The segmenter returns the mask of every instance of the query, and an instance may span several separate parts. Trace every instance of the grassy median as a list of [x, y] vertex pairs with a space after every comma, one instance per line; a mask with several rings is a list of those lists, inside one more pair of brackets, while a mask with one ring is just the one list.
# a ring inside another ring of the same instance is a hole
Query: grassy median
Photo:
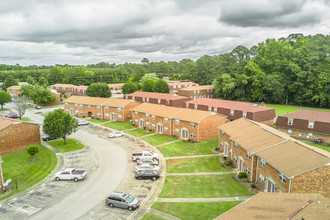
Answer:
[[146, 137], [141, 137], [141, 139], [149, 143], [154, 146], [155, 146], [176, 140], [177, 140], [177, 139], [171, 136], [167, 136], [158, 134], [153, 134], [155, 135], [151, 135]]
[[64, 145], [64, 140], [62, 139], [57, 140], [49, 141], [48, 144], [60, 151], [62, 153], [64, 153], [79, 150], [84, 148], [85, 146], [79, 142], [76, 141], [72, 139], [67, 139], [67, 143], [68, 144]]
[[114, 122], [108, 122], [101, 125], [103, 126], [114, 129], [119, 130], [125, 130], [133, 128], [132, 123], [130, 121], [122, 122], [112, 121]]

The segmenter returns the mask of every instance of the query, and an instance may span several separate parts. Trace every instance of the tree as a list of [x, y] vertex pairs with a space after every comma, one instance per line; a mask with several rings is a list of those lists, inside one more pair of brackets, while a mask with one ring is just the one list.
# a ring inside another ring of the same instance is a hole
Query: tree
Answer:
[[35, 96], [35, 102], [38, 103], [48, 103], [55, 102], [57, 99], [56, 98], [51, 92], [48, 88], [43, 88], [39, 87], [39, 89], [37, 89]]
[[148, 73], [150, 74], [145, 74], [142, 78], [140, 82], [141, 82], [141, 84], [146, 80], [151, 79], [155, 81], [159, 79], [155, 73]]
[[37, 145], [30, 145], [26, 148], [28, 153], [29, 154], [30, 154], [32, 158], [32, 161], [35, 161], [35, 156], [39, 151], [39, 146]]
[[137, 84], [132, 82], [127, 82], [129, 83], [125, 83], [122, 87], [122, 93], [124, 94], [128, 94], [132, 93], [136, 91], [138, 91], [138, 86]]
[[153, 92], [164, 93], [169, 93], [170, 91], [169, 85], [168, 84], [165, 80], [159, 79], [159, 81], [158, 79], [154, 85], [153, 90]]
[[63, 138], [65, 146], [67, 144], [67, 140], [66, 139], [67, 135], [69, 135], [77, 131], [78, 129], [78, 124], [76, 119], [72, 117], [69, 113], [65, 113], [65, 112], [59, 109], [56, 110], [52, 112], [51, 112], [45, 117], [43, 125], [43, 132], [48, 135], [52, 138]]
[[155, 80], [151, 79], [147, 79], [143, 80], [143, 81], [141, 85], [141, 90], [145, 92], [153, 92], [153, 87], [156, 82]]
[[3, 111], [3, 106], [6, 102], [7, 103], [11, 102], [12, 99], [9, 93], [4, 91], [0, 91], [0, 102], [1, 108]]
[[18, 113], [20, 120], [22, 120], [22, 116], [24, 115], [27, 108], [27, 106], [25, 102], [23, 102], [28, 100], [25, 98], [21, 98], [19, 100], [21, 101], [17, 102], [14, 102], [12, 103], [10, 108], [14, 110]]
[[29, 75], [26, 80], [27, 83], [31, 85], [34, 85], [35, 84], [33, 78]]
[[105, 83], [93, 83], [87, 88], [86, 92], [87, 96], [94, 97], [102, 97], [107, 98], [111, 97], [111, 92], [109, 86]]
[[143, 58], [141, 61], [142, 64], [144, 65], [148, 65], [149, 64], [149, 60], [147, 58]]
[[17, 80], [11, 75], [9, 75], [6, 79], [2, 85], [2, 89], [5, 91], [6, 91], [8, 87], [15, 85], [19, 85]]
[[39, 80], [39, 85], [44, 88], [48, 87], [49, 85], [49, 84], [46, 78], [45, 77], [41, 77]]

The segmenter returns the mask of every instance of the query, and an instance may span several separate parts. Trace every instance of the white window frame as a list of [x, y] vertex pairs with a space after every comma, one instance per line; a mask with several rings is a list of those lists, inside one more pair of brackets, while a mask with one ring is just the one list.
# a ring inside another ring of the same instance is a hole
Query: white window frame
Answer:
[[149, 114], [147, 112], [145, 115], [146, 118], [149, 118]]
[[212, 107], [208, 107], [208, 111], [212, 111]]
[[214, 112], [217, 113], [217, 108], [214, 107]]
[[259, 181], [262, 183], [264, 183], [264, 179], [265, 179], [263, 175], [260, 173], [259, 174]]
[[149, 98], [146, 98], [146, 101], [149, 102]]
[[313, 133], [308, 133], [307, 138], [312, 138], [313, 137]]
[[169, 105], [170, 102], [168, 101], [170, 100], [166, 100], [166, 105]]
[[83, 105], [81, 104], [78, 106], [81, 108], [83, 108]]
[[121, 112], [122, 108], [121, 110], [121, 107], [118, 107], [117, 110], [119, 112]]
[[287, 180], [286, 176], [282, 173], [280, 171], [279, 176], [279, 178], [282, 182], [286, 184], [286, 180]]
[[194, 109], [197, 109], [198, 107], [198, 105], [196, 103], [194, 106]]
[[234, 148], [237, 149], [238, 149], [238, 145], [235, 141], [234, 143]]
[[243, 112], [242, 117], [245, 118], [246, 118], [247, 114], [247, 112]]
[[265, 168], [266, 162], [264, 159], [260, 158], [260, 165], [264, 168]]
[[101, 113], [97, 113], [97, 116], [100, 117], [101, 117]]
[[79, 104], [75, 103], [75, 107], [78, 107], [78, 105]]
[[230, 110], [230, 116], [234, 116], [235, 110]]
[[180, 122], [180, 120], [179, 119], [175, 119], [175, 124], [179, 124]]
[[109, 110], [109, 107], [107, 106], [105, 106], [105, 110]]
[[189, 104], [187, 102], [186, 104], [186, 108], [189, 108]]
[[158, 98], [158, 104], [162, 103], [161, 102], [160, 98], [159, 100]]
[[288, 121], [287, 124], [291, 126], [292, 124], [293, 126], [293, 119], [289, 119], [288, 117]]
[[146, 126], [149, 126], [151, 124], [148, 122], [146, 122]]
[[68, 106], [68, 103], [66, 101], [65, 105]]
[[122, 115], [118, 115], [118, 119], [122, 119]]
[[154, 115], [152, 115], [152, 120], [156, 120], [156, 116]]
[[136, 115], [138, 115], [138, 112], [136, 111], [133, 113]]
[[176, 128], [175, 131], [176, 134], [179, 134], [180, 132], [180, 130]]
[[97, 106], [98, 111], [100, 108], [100, 106]]
[[191, 132], [190, 135], [190, 137], [196, 137], [196, 136], [195, 132]]
[[169, 129], [168, 127], [164, 127], [164, 129], [167, 133]]
[[135, 119], [135, 123], [138, 123], [138, 119]]
[[248, 152], [247, 151], [246, 156], [248, 159], [251, 159], [251, 154], [252, 153]]
[[164, 121], [167, 122], [170, 120], [168, 118], [164, 118]]
[[310, 122], [309, 120], [308, 124], [308, 128], [313, 129], [314, 127], [314, 122]]
[[292, 134], [292, 130], [290, 129], [288, 129], [288, 134], [291, 135]]
[[109, 114], [105, 114], [105, 117], [108, 118], [109, 118]]
[[190, 127], [196, 127], [196, 123], [191, 122], [190, 125]]
[[143, 97], [142, 101], [143, 99], [143, 102], [145, 102], [145, 98]]
[[156, 125], [154, 124], [152, 124], [152, 128], [156, 128]]

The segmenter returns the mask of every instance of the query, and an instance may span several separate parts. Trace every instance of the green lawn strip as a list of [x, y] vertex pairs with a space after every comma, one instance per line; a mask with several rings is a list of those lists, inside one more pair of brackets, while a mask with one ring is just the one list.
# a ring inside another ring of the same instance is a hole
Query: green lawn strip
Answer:
[[330, 109], [315, 108], [311, 107], [295, 106], [291, 105], [287, 105], [271, 104], [266, 104], [266, 107], [273, 108], [275, 109], [276, 115], [282, 115], [297, 111], [300, 109], [306, 109], [322, 111], [330, 111]]
[[129, 134], [133, 135], [137, 137], [139, 137], [151, 134], [153, 134], [149, 132], [145, 132], [144, 130], [137, 128], [137, 129], [126, 131], [125, 132]]
[[165, 184], [159, 197], [164, 198], [202, 198], [221, 197], [244, 196], [253, 195], [253, 193], [249, 192], [248, 189], [231, 178], [235, 175], [233, 174], [225, 174], [221, 175], [205, 175], [177, 176], [166, 176]]
[[165, 219], [161, 217], [150, 213], [146, 213], [141, 220], [165, 220]]
[[330, 146], [325, 146], [313, 143], [308, 142], [304, 142], [307, 144], [315, 147], [320, 148], [329, 152], [330, 152]]
[[95, 124], [99, 124], [104, 122], [108, 122], [108, 120], [102, 120], [98, 119], [100, 120], [96, 119], [85, 119], [85, 120]]
[[202, 157], [198, 158], [194, 158], [176, 159], [171, 159], [166, 161], [166, 166], [168, 174], [169, 173], [184, 173], [205, 172], [214, 172], [229, 171], [231, 170], [223, 167], [222, 167], [218, 157]]
[[84, 148], [85, 146], [79, 142], [76, 141], [71, 139], [67, 139], [67, 143], [68, 144], [64, 145], [64, 140], [62, 139], [57, 140], [49, 141], [48, 144], [60, 151], [62, 153], [64, 153], [79, 150]]
[[4, 117], [4, 116], [0, 114], [0, 117]]
[[112, 128], [118, 130], [125, 130], [133, 128], [132, 123], [129, 121], [123, 122], [119, 122], [116, 121], [112, 122], [108, 122], [101, 125], [107, 127]]
[[[43, 179], [51, 173], [56, 166], [57, 160], [55, 153], [43, 146], [39, 146], [39, 152], [36, 156], [36, 161], [34, 162], [31, 161], [31, 157], [26, 150], [22, 150], [2, 155], [3, 163], [1, 164], [5, 180], [12, 179], [12, 181], [10, 185], [13, 190], [9, 193], [0, 194], [0, 200], [19, 192], [24, 190], [34, 185]], [[18, 189], [16, 189], [16, 179], [17, 181], [17, 185]]]
[[200, 155], [217, 154], [211, 150], [219, 146], [219, 141], [218, 137], [210, 139], [209, 139], [198, 143], [194, 143], [190, 142], [180, 141], [170, 144], [159, 147], [158, 146], [158, 150], [160, 150], [164, 156], [164, 157], [185, 156]]
[[22, 121], [26, 121], [24, 122], [31, 121], [31, 119], [27, 118], [22, 118], [21, 122]]
[[155, 202], [152, 206], [152, 208], [169, 214], [173, 216], [177, 217], [183, 220], [200, 219], [206, 220], [209, 219], [213, 219], [239, 204], [244, 201], [227, 201], [225, 202], [172, 202], [174, 203], [166, 202]]
[[145, 137], [141, 137], [141, 139], [149, 143], [154, 146], [155, 146], [169, 142], [176, 140], [177, 140], [176, 138], [169, 136], [168, 136], [157, 134], [153, 135], [152, 135]]

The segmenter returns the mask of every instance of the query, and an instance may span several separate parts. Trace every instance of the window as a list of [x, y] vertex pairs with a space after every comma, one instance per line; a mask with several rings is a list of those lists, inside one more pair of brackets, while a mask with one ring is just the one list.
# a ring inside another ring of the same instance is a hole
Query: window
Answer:
[[262, 183], [264, 183], [264, 176], [261, 174], [259, 174], [259, 181]]
[[97, 106], [98, 111], [100, 108], [100, 106]]
[[174, 90], [176, 87], [177, 86], [173, 86]]
[[79, 112], [80, 111], [76, 110], [76, 114], [79, 114]]
[[122, 119], [122, 116], [120, 115], [118, 115], [118, 119]]
[[80, 104], [80, 108], [84, 107], [82, 106], [84, 105]]
[[221, 136], [224, 136], [224, 131], [221, 131]]
[[134, 115], [138, 115], [138, 112], [135, 111], [134, 113], [136, 114]]
[[170, 104], [169, 100], [166, 100], [166, 105], [169, 105]]
[[234, 143], [234, 148], [237, 149], [238, 147], [238, 145], [235, 141]]
[[164, 121], [167, 122], [168, 122], [168, 118], [164, 118]]
[[101, 114], [99, 113], [96, 114], [98, 115], [96, 116], [101, 117]]
[[194, 105], [194, 109], [197, 109], [198, 105]]
[[233, 116], [234, 114], [234, 110], [230, 110], [230, 115]]
[[159, 100], [158, 98], [158, 104], [162, 103], [161, 102], [160, 98]]
[[132, 100], [135, 100], [135, 97], [132, 97]]
[[266, 167], [265, 166], [266, 163], [264, 159], [260, 158], [260, 164], [262, 167]]
[[164, 127], [164, 129], [167, 133], [169, 129], [168, 128], [168, 127]]
[[292, 134], [292, 130], [290, 129], [288, 129], [288, 134], [291, 135]]
[[189, 108], [189, 104], [187, 102], [186, 104], [186, 108]]
[[200, 92], [198, 89], [197, 93], [199, 94]]
[[176, 119], [175, 120], [175, 124], [179, 124], [180, 122], [180, 120]]
[[109, 114], [105, 114], [105, 117], [108, 118], [109, 118]]
[[138, 121], [139, 120], [135, 119], [135, 123], [138, 123]]
[[214, 107], [214, 112], [217, 113], [217, 108]]
[[89, 104], [88, 106], [89, 110], [91, 107]]
[[286, 178], [284, 174], [282, 173], [279, 174], [279, 179], [284, 183], [286, 183]]
[[224, 144], [222, 140], [221, 142], [221, 146], [222, 148]]
[[145, 102], [145, 98], [143, 98], [143, 102]]
[[68, 112], [68, 109], [66, 109], [66, 112]]
[[190, 135], [191, 137], [195, 137], [195, 133], [193, 132], [191, 132]]
[[309, 128], [313, 129], [314, 127], [314, 122], [308, 122], [308, 128]]
[[238, 156], [234, 155], [234, 161], [237, 162], [237, 157]]
[[154, 115], [152, 115], [152, 119], [155, 120], [156, 118], [156, 116]]
[[246, 155], [247, 158], [250, 159], [251, 159], [251, 153], [247, 152]]
[[211, 111], [212, 109], [212, 107], [208, 107], [208, 111]]
[[191, 128], [192, 127], [196, 127], [196, 124], [194, 123], [190, 123]]
[[245, 118], [246, 118], [247, 112], [243, 112], [242, 117]]
[[81, 111], [80, 114], [83, 115], [83, 111]]
[[148, 122], [146, 122], [146, 126], [149, 126], [150, 123]]
[[292, 125], [293, 123], [293, 119], [288, 119], [288, 125]]
[[246, 167], [246, 173], [249, 174], [250, 174], [250, 169], [247, 165]]
[[75, 107], [78, 107], [78, 105], [79, 104], [75, 103]]
[[65, 103], [66, 106], [68, 106], [68, 103]]
[[121, 108], [119, 106], [117, 109], [118, 112], [121, 112]]
[[148, 119], [149, 115], [148, 112], [147, 114], [146, 112], [145, 117], [147, 117]]
[[307, 138], [312, 138], [313, 136], [313, 134], [312, 133], [308, 133]]
[[125, 96], [126, 99], [128, 99], [128, 96]]
[[179, 131], [179, 129], [175, 129], [175, 133], [179, 134], [180, 129]]
[[196, 90], [194, 90], [194, 95], [196, 92]]
[[149, 102], [149, 98], [146, 98], [146, 101]]
[[109, 107], [107, 106], [106, 105], [105, 110], [109, 110]]
[[283, 193], [282, 192], [279, 188], [278, 191], [279, 193]]

